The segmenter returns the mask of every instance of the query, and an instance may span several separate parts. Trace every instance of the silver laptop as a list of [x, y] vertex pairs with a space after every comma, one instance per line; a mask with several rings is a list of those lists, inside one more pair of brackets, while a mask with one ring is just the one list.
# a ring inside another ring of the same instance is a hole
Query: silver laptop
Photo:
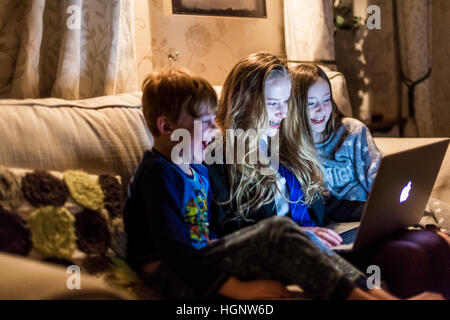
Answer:
[[401, 230], [418, 223], [424, 215], [424, 211], [447, 149], [450, 139], [443, 139], [439, 141], [388, 155], [382, 158], [379, 169], [371, 190], [360, 222], [342, 223], [336, 223], [327, 226], [339, 234], [344, 239], [342, 244], [331, 249], [338, 251], [353, 251], [364, 247], [397, 231]]

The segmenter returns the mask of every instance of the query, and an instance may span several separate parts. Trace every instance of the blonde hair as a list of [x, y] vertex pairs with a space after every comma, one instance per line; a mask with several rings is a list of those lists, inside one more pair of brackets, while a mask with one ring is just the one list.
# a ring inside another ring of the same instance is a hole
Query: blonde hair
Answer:
[[293, 67], [290, 70], [293, 76], [293, 81], [292, 94], [294, 103], [299, 111], [303, 130], [303, 135], [313, 144], [313, 138], [312, 131], [309, 120], [310, 119], [308, 101], [308, 89], [320, 79], [324, 80], [328, 83], [330, 90], [330, 97], [332, 105], [332, 109], [330, 117], [325, 127], [322, 137], [323, 141], [327, 140], [333, 132], [335, 132], [343, 116], [339, 110], [333, 98], [331, 84], [329, 79], [325, 72], [318, 66], [314, 64], [300, 64]]
[[[244, 130], [261, 128], [262, 123], [267, 122], [267, 115], [265, 99], [265, 83], [282, 77], [292, 79], [286, 65], [273, 55], [265, 52], [260, 52], [251, 55], [239, 61], [233, 68], [226, 79], [223, 87], [216, 119], [217, 124], [226, 140], [226, 129], [240, 129]], [[293, 106], [290, 98], [288, 105], [288, 111], [286, 119], [282, 121], [279, 131], [279, 144], [270, 149], [280, 153], [280, 163], [290, 170], [300, 182], [304, 195], [304, 200], [299, 199], [295, 201], [303, 201], [310, 206], [325, 190], [319, 162], [315, 155], [315, 150], [308, 140], [304, 137], [297, 111]], [[277, 190], [275, 175], [265, 175], [260, 172], [264, 165], [260, 163], [253, 164], [249, 163], [238, 164], [235, 157], [233, 164], [228, 165], [230, 181], [230, 202], [245, 220], [249, 212], [273, 201]], [[247, 148], [246, 156], [258, 151]]]
[[144, 80], [142, 88], [142, 102], [143, 114], [149, 129], [153, 136], [159, 136], [156, 124], [156, 119], [161, 116], [167, 116], [171, 121], [176, 122], [185, 114], [189, 114], [195, 117], [199, 117], [202, 110], [203, 105], [207, 104], [213, 111], [217, 108], [218, 101], [216, 92], [209, 82], [203, 78], [192, 74], [187, 70], [183, 68], [171, 68], [161, 71], [152, 73]]

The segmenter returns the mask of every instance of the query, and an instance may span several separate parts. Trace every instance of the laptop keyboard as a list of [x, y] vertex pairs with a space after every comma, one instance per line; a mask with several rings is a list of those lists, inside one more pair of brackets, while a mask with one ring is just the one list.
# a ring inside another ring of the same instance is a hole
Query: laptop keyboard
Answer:
[[357, 233], [359, 228], [357, 227], [358, 228], [351, 229], [347, 231], [340, 234], [339, 235], [343, 240], [341, 244], [350, 244], [354, 242], [356, 238]]

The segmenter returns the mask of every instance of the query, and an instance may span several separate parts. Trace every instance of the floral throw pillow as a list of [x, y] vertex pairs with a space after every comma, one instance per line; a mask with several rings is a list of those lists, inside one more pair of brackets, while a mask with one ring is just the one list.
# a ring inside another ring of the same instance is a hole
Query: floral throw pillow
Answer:
[[93, 175], [80, 170], [70, 170], [63, 172], [30, 170], [0, 167], [0, 251], [66, 265], [78, 265], [83, 272], [103, 278], [112, 285], [130, 290], [139, 296], [146, 293], [136, 291], [146, 290], [139, 279], [126, 263], [126, 238], [122, 216], [122, 190], [120, 177], [109, 175]]

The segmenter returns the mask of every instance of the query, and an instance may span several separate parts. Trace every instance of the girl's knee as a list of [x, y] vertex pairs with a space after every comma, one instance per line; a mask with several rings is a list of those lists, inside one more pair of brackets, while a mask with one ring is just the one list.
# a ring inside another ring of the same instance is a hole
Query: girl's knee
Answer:
[[272, 230], [282, 230], [294, 228], [298, 227], [297, 225], [291, 218], [287, 217], [274, 216], [272, 217], [267, 219], [267, 224], [266, 226]]
[[450, 248], [447, 243], [445, 239], [436, 233], [431, 231], [425, 230], [421, 230], [417, 231], [410, 231], [404, 234], [400, 239], [410, 242], [422, 247], [426, 251], [430, 253], [435, 252], [442, 252], [440, 253], [450, 252]]
[[273, 233], [275, 237], [280, 238], [280, 237], [285, 238], [292, 238], [293, 236], [298, 239], [298, 238], [302, 238], [306, 241], [311, 241], [316, 244], [321, 242], [315, 234], [311, 231], [300, 226], [289, 217], [282, 217], [277, 216], [270, 218], [272, 220], [268, 226]]
[[427, 255], [423, 247], [416, 243], [408, 241], [390, 241], [381, 246], [376, 256], [379, 259], [385, 260], [389, 260], [391, 263], [395, 263], [399, 261], [421, 262], [425, 260]]
[[282, 238], [292, 237], [292, 234], [304, 236], [306, 237], [302, 230], [292, 219], [288, 217], [283, 217], [275, 216], [267, 219], [266, 223], [264, 227], [264, 232], [268, 234], [271, 239], [275, 240], [279, 240]]

